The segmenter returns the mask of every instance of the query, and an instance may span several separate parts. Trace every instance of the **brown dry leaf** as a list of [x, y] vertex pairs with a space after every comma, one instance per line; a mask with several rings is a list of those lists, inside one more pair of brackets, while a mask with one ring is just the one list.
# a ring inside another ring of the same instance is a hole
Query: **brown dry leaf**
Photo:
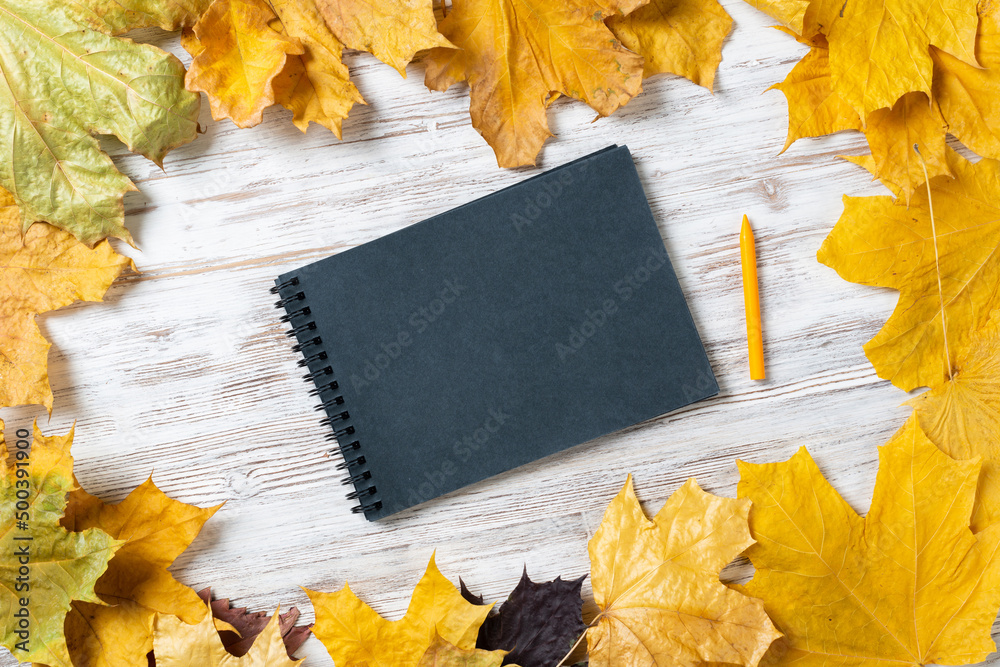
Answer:
[[747, 523], [748, 501], [717, 497], [702, 491], [692, 479], [671, 496], [652, 521], [648, 520], [635, 495], [630, 475], [621, 491], [609, 505], [602, 522], [589, 544], [594, 598], [601, 612], [586, 634], [591, 667], [698, 666], [707, 664], [756, 665], [774, 640], [780, 636], [764, 612], [762, 603], [727, 587], [719, 580], [719, 573], [734, 558], [753, 543]]
[[977, 461], [955, 461], [940, 451], [923, 434], [914, 416], [879, 451], [879, 467], [870, 510], [863, 519], [837, 494], [803, 447], [788, 462], [761, 464], [740, 463], [739, 497], [753, 501], [749, 523], [756, 543], [747, 553], [756, 570], [746, 593], [762, 599], [768, 613], [785, 636], [786, 652], [775, 660], [780, 665], [810, 665], [818, 667], [880, 665], [971, 664], [985, 659], [996, 649], [990, 632], [1000, 601], [1000, 524], [974, 535], [969, 526], [980, 465]]
[[652, 0], [625, 16], [613, 15], [605, 22], [623, 45], [644, 57], [644, 78], [664, 72], [681, 76], [712, 91], [715, 74], [722, 57], [722, 46], [732, 27], [732, 19], [716, 0]]
[[156, 613], [154, 624], [153, 650], [157, 667], [294, 667], [303, 661], [288, 658], [279, 628], [280, 607], [272, 616], [264, 630], [257, 638], [248, 652], [243, 657], [237, 657], [227, 652], [217, 631], [211, 614], [207, 612], [199, 623], [191, 625], [174, 616]]
[[1000, 310], [994, 310], [986, 324], [973, 334], [967, 346], [957, 354], [952, 377], [908, 402], [913, 408], [922, 429], [937, 446], [955, 459], [964, 460], [981, 458], [982, 464], [971, 525], [973, 532], [978, 532], [998, 522], [1000, 518]]
[[357, 0], [317, 0], [319, 11], [334, 34], [348, 48], [370, 52], [378, 59], [394, 68], [405, 78], [405, 68], [417, 52], [438, 47], [453, 48], [452, 44], [437, 30], [437, 21], [434, 15], [432, 0], [383, 0], [376, 2]]
[[90, 249], [71, 234], [44, 223], [35, 223], [22, 238], [18, 208], [10, 194], [0, 188], [0, 283], [2, 287], [0, 304], [0, 407], [28, 404], [42, 404], [51, 412], [53, 400], [47, 373], [47, 358], [50, 345], [42, 335], [36, 322], [36, 315], [60, 308], [77, 301], [100, 301], [114, 280], [127, 269], [136, 270], [132, 260], [115, 252], [106, 240]]
[[602, 20], [616, 13], [628, 14], [649, 0], [456, 0], [438, 29], [460, 50], [436, 48], [428, 53], [425, 83], [431, 89], [441, 91], [465, 79], [470, 85], [470, 111], [473, 125], [493, 148], [501, 168], [534, 164], [542, 144], [550, 135], [545, 110], [557, 94], [585, 101], [602, 116], [609, 115], [641, 91], [643, 57], [624, 49]]
[[440, 573], [432, 556], [426, 571], [415, 588], [406, 614], [398, 621], [387, 621], [354, 595], [348, 585], [334, 593], [323, 593], [305, 589], [315, 608], [316, 618], [313, 633], [324, 645], [336, 664], [376, 667], [418, 667], [419, 662], [438, 636], [458, 648], [466, 651], [475, 648], [478, 631], [493, 605], [478, 606], [467, 602], [453, 584]]
[[109, 505], [79, 488], [69, 494], [66, 513], [61, 522], [64, 527], [77, 532], [92, 528], [99, 528], [113, 537], [125, 541], [94, 588], [98, 596], [107, 606], [75, 601], [64, 627], [75, 667], [113, 667], [143, 664], [147, 653], [153, 648], [153, 622], [156, 612], [178, 616], [184, 623], [195, 623], [206, 617], [206, 607], [195, 591], [176, 581], [167, 568], [190, 545], [205, 523], [222, 505], [203, 509], [170, 499], [157, 488], [151, 478], [130, 493], [121, 503]]
[[[943, 300], [939, 297], [934, 245], [926, 189], [917, 189], [909, 203], [890, 197], [844, 197], [844, 213], [818, 252], [819, 261], [835, 269], [842, 278], [857, 283], [900, 290], [900, 298], [893, 313], [877, 335], [863, 346], [878, 375], [907, 392], [921, 386], [938, 386], [948, 378], [948, 369], [954, 366], [956, 352], [966, 346], [972, 334], [985, 324], [992, 310], [1000, 307], [1000, 187], [1000, 162], [986, 158], [972, 165], [950, 150], [949, 164], [956, 177], [931, 179]], [[942, 310], [947, 323], [950, 356], [946, 359], [942, 323]]]

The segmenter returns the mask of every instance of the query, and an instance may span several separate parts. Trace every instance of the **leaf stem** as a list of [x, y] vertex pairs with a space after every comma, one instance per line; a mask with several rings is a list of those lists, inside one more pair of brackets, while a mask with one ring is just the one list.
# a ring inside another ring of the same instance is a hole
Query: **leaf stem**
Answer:
[[586, 637], [587, 631], [599, 621], [603, 614], [598, 614], [590, 624], [585, 629], [564, 657], [557, 663], [555, 667], [562, 667], [570, 657], [580, 644], [582, 640]]
[[912, 146], [920, 161], [923, 171], [927, 193], [933, 245], [934, 249], [935, 263], [940, 309], [945, 360], [949, 381], [953, 380], [952, 364], [949, 351], [947, 332], [946, 314], [943, 295], [939, 255], [931, 190], [925, 161], [916, 143]]

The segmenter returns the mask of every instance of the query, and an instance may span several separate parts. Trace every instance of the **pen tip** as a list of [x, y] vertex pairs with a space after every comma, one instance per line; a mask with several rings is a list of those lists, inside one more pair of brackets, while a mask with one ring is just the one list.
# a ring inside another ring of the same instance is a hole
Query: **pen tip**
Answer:
[[745, 213], [742, 220], [741, 232], [750, 232], [750, 225], [748, 217]]

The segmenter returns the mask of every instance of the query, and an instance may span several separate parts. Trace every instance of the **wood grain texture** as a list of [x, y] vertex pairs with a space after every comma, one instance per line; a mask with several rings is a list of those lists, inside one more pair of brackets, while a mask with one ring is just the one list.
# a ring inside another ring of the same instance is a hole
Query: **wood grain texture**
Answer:
[[[780, 157], [787, 112], [782, 94], [764, 90], [783, 77], [805, 50], [741, 0], [725, 0], [736, 26], [724, 49], [715, 95], [674, 76], [648, 80], [643, 94], [613, 116], [599, 121], [585, 105], [560, 99], [549, 112], [555, 138], [544, 147], [537, 168], [500, 171], [490, 149], [470, 125], [465, 89], [433, 94], [423, 87], [421, 66], [410, 65], [407, 79], [365, 54], [347, 54], [348, 65], [369, 106], [356, 108], [344, 125], [344, 141], [315, 125], [303, 136], [283, 109], [270, 109], [262, 126], [245, 131], [202, 114], [205, 135], [168, 156], [165, 171], [107, 141], [117, 165], [142, 191], [127, 198], [127, 222], [141, 250], [119, 247], [134, 257], [143, 274], [117, 281], [104, 305], [80, 304], [40, 318], [42, 330], [54, 344], [49, 368], [56, 399], [52, 419], [34, 407], [0, 411], [9, 431], [38, 419], [47, 432], [64, 432], [76, 421], [76, 473], [88, 491], [116, 502], [149, 476], [170, 496], [203, 506], [227, 502], [172, 570], [182, 581], [258, 611], [296, 604], [311, 621], [313, 610], [298, 585], [332, 592], [349, 580], [354, 591], [381, 613], [398, 619], [433, 549], [444, 574], [495, 600], [515, 586], [525, 563], [534, 581], [588, 573], [587, 542], [629, 471], [650, 513], [690, 476], [714, 493], [735, 495], [738, 458], [756, 462], [782, 460], [806, 444], [828, 478], [855, 509], [867, 512], [876, 473], [877, 449], [904, 422], [906, 395], [876, 377], [861, 348], [890, 314], [896, 294], [844, 283], [814, 255], [841, 211], [841, 195], [884, 194], [865, 172], [835, 157], [863, 151], [863, 136], [854, 133], [800, 142]], [[324, 445], [325, 434], [267, 290], [276, 274], [391, 232], [611, 143], [628, 144], [722, 388], [719, 397], [528, 465], [373, 525], [353, 514]], [[746, 366], [738, 233], [744, 211], [755, 224], [769, 380], [751, 382]], [[188, 59], [173, 36], [146, 31], [138, 36]], [[309, 665], [332, 665], [322, 646], [311, 638], [302, 651]], [[725, 571], [733, 580], [750, 576], [744, 559]]]

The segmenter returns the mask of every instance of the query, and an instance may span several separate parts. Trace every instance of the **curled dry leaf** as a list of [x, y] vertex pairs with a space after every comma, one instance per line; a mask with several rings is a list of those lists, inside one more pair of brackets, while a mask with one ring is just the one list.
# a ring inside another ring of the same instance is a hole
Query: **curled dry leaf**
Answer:
[[[29, 450], [27, 437], [18, 437], [16, 447], [11, 448], [4, 440], [0, 421], [0, 458], [5, 464], [0, 480], [0, 562], [0, 608], [5, 610], [0, 625], [1, 642], [19, 662], [36, 662], [55, 667], [72, 667], [63, 623], [74, 601], [102, 603], [95, 593], [95, 583], [105, 571], [111, 558], [125, 544], [97, 527], [77, 532], [69, 532], [59, 523], [67, 504], [67, 495], [76, 488], [70, 451], [74, 431], [62, 436], [44, 436], [35, 424], [33, 442]], [[8, 462], [13, 449], [14, 459]]]
[[644, 78], [663, 73], [677, 74], [712, 91], [716, 71], [721, 61], [723, 44], [732, 27], [732, 19], [716, 0], [652, 0], [626, 15], [613, 15], [605, 22], [625, 47], [644, 56]]
[[136, 269], [131, 259], [116, 253], [105, 240], [91, 249], [66, 232], [44, 223], [35, 224], [22, 236], [17, 207], [11, 195], [0, 188], [0, 299], [0, 407], [27, 404], [42, 404], [51, 412], [53, 401], [47, 371], [49, 344], [42, 335], [36, 322], [36, 315], [60, 308], [77, 301], [100, 301], [116, 277], [128, 269]]
[[364, 103], [342, 60], [343, 47], [324, 22], [313, 0], [216, 0], [192, 31], [186, 31], [181, 43], [194, 57], [187, 79], [187, 87], [207, 93], [214, 119], [229, 118], [239, 127], [250, 127], [261, 123], [263, 109], [277, 103], [293, 111], [293, 123], [305, 133], [311, 121], [322, 125], [341, 138], [341, 123], [355, 103]]
[[[878, 334], [863, 346], [878, 375], [907, 392], [921, 386], [937, 386], [946, 380], [956, 352], [967, 345], [972, 333], [984, 325], [992, 310], [1000, 307], [1000, 293], [996, 290], [1000, 274], [1000, 162], [986, 158], [973, 165], [950, 151], [950, 163], [955, 179], [939, 178], [931, 180], [943, 300], [939, 294], [934, 245], [926, 190], [918, 188], [908, 205], [891, 197], [844, 197], [844, 212], [818, 252], [818, 260], [836, 270], [841, 277], [852, 282], [900, 290], [900, 297], [895, 309]], [[946, 358], [941, 316], [946, 318], [950, 358]]]
[[11, 47], [0, 52], [0, 66], [3, 70], [4, 123], [0, 124], [0, 149], [7, 158], [0, 163], [0, 185], [11, 193], [20, 209], [22, 231], [37, 221], [46, 221], [69, 232], [90, 246], [109, 236], [132, 240], [124, 225], [123, 196], [136, 187], [119, 172], [94, 135], [114, 135], [131, 150], [161, 165], [168, 151], [196, 138], [199, 98], [183, 88], [184, 68], [177, 58], [154, 47], [112, 36], [133, 26], [130, 21], [165, 23], [171, 27], [191, 19], [181, 6], [165, 12], [153, 11], [160, 3], [150, 1], [144, 17], [126, 8], [139, 4], [132, 0], [122, 3], [98, 1], [93, 9], [82, 3], [53, 0], [0, 0], [0, 40]]
[[280, 607], [244, 656], [238, 657], [227, 652], [217, 631], [211, 613], [206, 613], [200, 622], [191, 625], [174, 616], [157, 614], [154, 621], [154, 631], [153, 650], [157, 667], [295, 667], [303, 662], [287, 656], [279, 627]]
[[459, 81], [468, 81], [470, 88], [470, 111], [473, 125], [493, 148], [501, 168], [533, 164], [544, 141], [551, 135], [545, 115], [555, 93], [584, 101], [602, 116], [607, 116], [641, 91], [643, 57], [626, 50], [602, 21], [613, 14], [630, 12], [649, 0], [517, 0], [501, 3], [484, 0], [455, 0], [447, 17], [440, 24], [440, 30], [459, 50], [438, 48], [429, 51], [425, 82], [430, 89], [442, 91]]
[[348, 48], [367, 51], [383, 62], [391, 66], [405, 77], [405, 68], [417, 52], [437, 47], [453, 48], [450, 42], [438, 31], [432, 0], [380, 0], [376, 2], [368, 0], [317, 0], [318, 9], [337, 38]]
[[747, 525], [748, 501], [716, 497], [701, 490], [693, 479], [672, 495], [651, 522], [637, 502], [630, 475], [621, 491], [609, 505], [602, 522], [589, 544], [594, 598], [601, 612], [586, 634], [591, 667], [690, 666], [725, 663], [750, 667], [757, 664], [778, 635], [760, 602], [727, 587], [719, 580], [719, 573], [736, 556], [753, 543]]
[[153, 622], [156, 612], [178, 616], [184, 623], [196, 623], [206, 616], [206, 607], [195, 591], [177, 581], [167, 569], [197, 536], [204, 524], [222, 505], [203, 509], [171, 499], [158, 489], [150, 478], [117, 504], [107, 504], [78, 487], [71, 492], [62, 525], [75, 532], [97, 528], [124, 542], [95, 586], [95, 592], [102, 603], [75, 602], [66, 620], [65, 630], [74, 667], [118, 667], [122, 665], [142, 665], [153, 646]]
[[804, 447], [787, 462], [757, 465], [740, 462], [739, 496], [753, 501], [749, 524], [756, 543], [747, 553], [757, 571], [745, 591], [763, 600], [768, 613], [785, 636], [786, 650], [777, 660], [780, 665], [969, 664], [983, 660], [996, 649], [989, 633], [1000, 603], [1000, 525], [995, 524], [976, 534], [968, 528], [981, 464], [977, 461], [955, 461], [939, 450], [925, 436], [913, 416], [879, 452], [880, 461], [871, 508], [863, 519], [830, 486]]
[[316, 617], [313, 633], [324, 645], [336, 664], [365, 664], [369, 667], [416, 667], [438, 635], [446, 642], [466, 651], [475, 648], [479, 628], [492, 606], [479, 606], [466, 601], [452, 583], [439, 572], [433, 555], [425, 573], [416, 586], [405, 616], [398, 621], [387, 621], [354, 595], [348, 585], [334, 593], [323, 593], [305, 589], [315, 607]]

